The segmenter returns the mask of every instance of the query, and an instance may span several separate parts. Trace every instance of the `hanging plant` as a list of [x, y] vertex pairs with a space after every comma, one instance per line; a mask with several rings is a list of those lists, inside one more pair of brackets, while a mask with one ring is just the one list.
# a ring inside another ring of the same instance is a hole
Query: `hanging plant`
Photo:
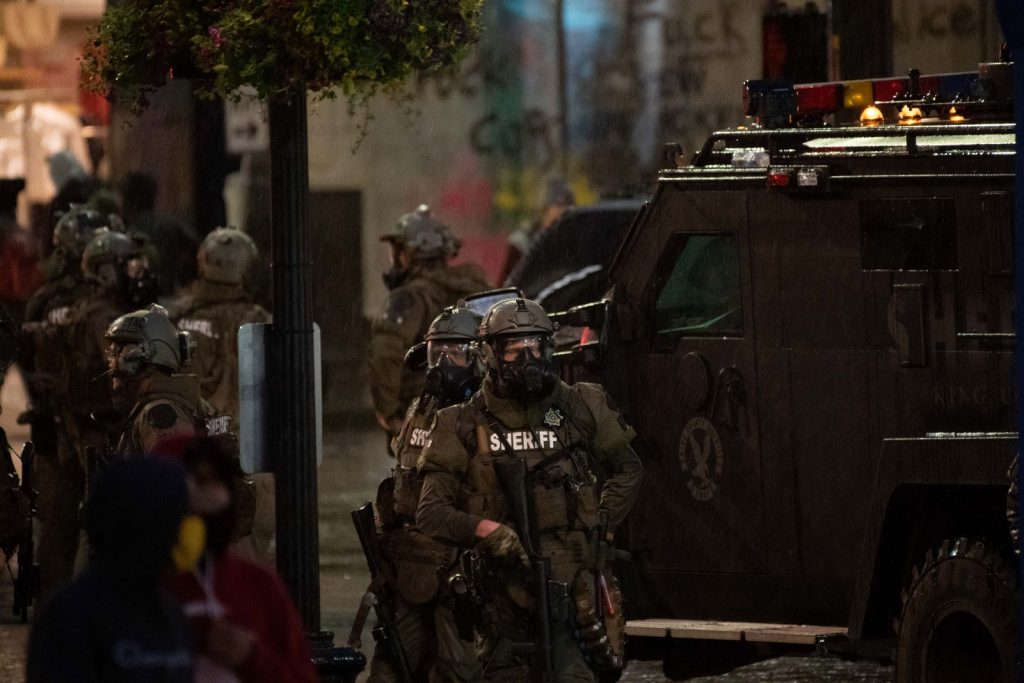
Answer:
[[236, 99], [241, 86], [250, 86], [260, 98], [271, 99], [309, 90], [322, 97], [334, 97], [336, 89], [351, 98], [365, 97], [380, 89], [398, 86], [415, 72], [436, 70], [458, 62], [478, 36], [482, 0], [206, 0], [125, 0], [108, 8], [101, 23], [93, 31], [80, 64], [86, 89], [123, 102], [138, 113], [147, 106], [147, 95], [173, 78], [193, 78], [198, 94]]

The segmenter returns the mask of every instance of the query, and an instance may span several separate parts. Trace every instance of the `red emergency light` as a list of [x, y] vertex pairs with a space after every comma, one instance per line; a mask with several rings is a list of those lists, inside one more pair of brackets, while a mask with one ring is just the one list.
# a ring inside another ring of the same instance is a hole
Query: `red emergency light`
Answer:
[[820, 84], [795, 85], [797, 96], [797, 114], [811, 114], [830, 113], [842, 108], [843, 100], [843, 85], [839, 83], [824, 83]]
[[893, 79], [883, 79], [873, 81], [873, 98], [876, 103], [893, 101], [898, 97], [903, 96], [907, 93], [909, 82], [908, 78], [895, 78]]

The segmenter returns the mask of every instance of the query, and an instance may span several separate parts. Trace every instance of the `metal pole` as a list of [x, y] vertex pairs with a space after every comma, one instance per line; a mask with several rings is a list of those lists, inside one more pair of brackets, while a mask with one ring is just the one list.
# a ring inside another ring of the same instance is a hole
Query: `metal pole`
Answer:
[[555, 0], [554, 5], [556, 38], [557, 84], [557, 89], [560, 129], [560, 169], [563, 175], [568, 173], [569, 159], [569, 147], [568, 132], [569, 128], [568, 113], [568, 93], [567, 56], [564, 5], [564, 0]]
[[[1016, 422], [1018, 434], [1018, 455], [1023, 451], [1020, 436], [1024, 431], [1024, 340], [1024, 278], [1024, 156], [1021, 144], [1024, 121], [1024, 4], [1019, 0], [997, 0], [996, 8], [1003, 33], [1014, 55], [1014, 106], [1016, 129], [1014, 231], [1014, 301], [1016, 336], [1015, 359], [1015, 394]], [[1018, 622], [1017, 682], [1024, 683], [1024, 627], [1024, 593], [1019, 593]], [[1018, 509], [1024, 510], [1024, 465], [1018, 468]], [[1024, 552], [1019, 552], [1019, 576], [1024, 577]]]
[[272, 266], [273, 280], [273, 321], [270, 340], [268, 377], [271, 381], [268, 446], [272, 455], [276, 484], [277, 562], [279, 573], [290, 590], [308, 633], [320, 632], [320, 610], [318, 512], [315, 452], [316, 426], [314, 384], [311, 249], [308, 220], [309, 193], [306, 100], [304, 91], [269, 103], [271, 162]]

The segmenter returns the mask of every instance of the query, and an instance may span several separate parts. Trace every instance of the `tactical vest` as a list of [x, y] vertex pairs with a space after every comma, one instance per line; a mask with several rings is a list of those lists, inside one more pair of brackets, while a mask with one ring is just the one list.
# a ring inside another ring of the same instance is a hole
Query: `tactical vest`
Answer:
[[424, 446], [437, 409], [435, 402], [431, 401], [421, 409], [422, 396], [410, 406], [402, 430], [395, 439], [393, 447], [397, 460], [391, 477], [383, 483], [378, 493], [377, 508], [380, 514], [384, 534], [382, 545], [389, 564], [387, 573], [389, 581], [406, 600], [414, 604], [424, 604], [434, 599], [440, 588], [439, 571], [447, 570], [454, 564], [457, 553], [454, 548], [437, 542], [415, 528], [415, 518], [423, 483], [417, 469], [419, 454]]
[[579, 568], [588, 564], [591, 556], [589, 544], [591, 531], [599, 525], [599, 503], [595, 476], [591, 468], [590, 430], [582, 416], [588, 414], [586, 406], [572, 393], [566, 392], [564, 405], [553, 404], [547, 407], [542, 422], [521, 427], [506, 425], [487, 409], [483, 395], [479, 393], [470, 400], [470, 410], [464, 413], [469, 419], [459, 423], [460, 439], [471, 455], [467, 466], [465, 500], [460, 502], [460, 508], [472, 514], [499, 521], [515, 528], [506, 508], [506, 497], [495, 471], [495, 459], [507, 457], [525, 458], [529, 480], [527, 490], [533, 510], [533, 522], [540, 544], [540, 553], [551, 560], [553, 580], [570, 583]]
[[403, 428], [395, 440], [393, 447], [396, 457], [396, 466], [393, 471], [394, 481], [394, 511], [400, 522], [414, 522], [423, 483], [422, 477], [418, 474], [417, 465], [420, 453], [427, 441], [436, 410], [436, 404], [423, 406], [422, 399], [417, 399], [409, 409]]
[[[213, 408], [204, 399], [190, 400], [184, 391], [177, 390], [176, 384], [185, 380], [185, 376], [174, 375], [158, 379], [154, 386], [143, 391], [128, 417], [125, 429], [117, 445], [116, 453], [120, 458], [143, 453], [145, 449], [141, 435], [146, 426], [141, 423], [145, 410], [157, 403], [170, 403], [186, 416], [196, 436], [202, 436], [222, 434], [227, 431], [228, 420], [216, 414]], [[165, 427], [173, 426], [173, 422]]]
[[239, 327], [246, 323], [270, 321], [270, 315], [261, 307], [253, 302], [240, 286], [219, 284], [196, 280], [188, 293], [172, 305], [170, 314], [178, 329], [192, 333], [196, 346], [187, 371], [199, 377], [203, 395], [219, 413], [230, 416], [237, 421], [239, 412], [237, 339]]

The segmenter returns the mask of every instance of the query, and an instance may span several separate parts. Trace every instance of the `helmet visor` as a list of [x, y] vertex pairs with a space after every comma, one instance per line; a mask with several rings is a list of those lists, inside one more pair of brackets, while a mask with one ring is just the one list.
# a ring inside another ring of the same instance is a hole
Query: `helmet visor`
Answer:
[[546, 338], [543, 336], [527, 336], [501, 340], [499, 343], [499, 352], [501, 357], [504, 362], [514, 362], [519, 355], [521, 351], [526, 350], [529, 356], [538, 361], [542, 357], [546, 344]]
[[466, 342], [448, 341], [432, 341], [427, 341], [427, 361], [429, 367], [434, 367], [438, 365], [442, 358], [446, 357], [451, 365], [457, 367], [465, 367], [469, 365], [470, 357], [471, 344]]

